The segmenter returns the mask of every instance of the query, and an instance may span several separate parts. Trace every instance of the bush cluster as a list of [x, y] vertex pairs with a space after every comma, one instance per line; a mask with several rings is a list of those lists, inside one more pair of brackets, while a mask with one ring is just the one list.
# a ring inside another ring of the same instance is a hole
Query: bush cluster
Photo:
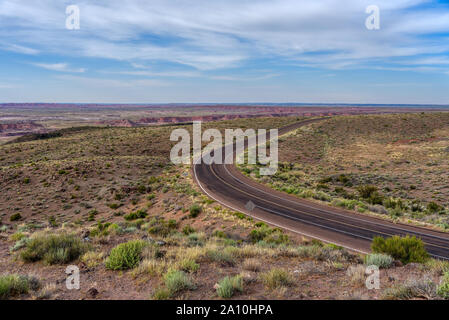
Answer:
[[414, 236], [413, 237], [409, 236], [402, 237], [398, 236], [394, 236], [390, 238], [376, 237], [373, 240], [371, 247], [374, 253], [382, 253], [387, 254], [405, 264], [412, 262], [423, 263], [429, 258], [429, 254], [427, 252], [421, 239], [419, 239]]
[[62, 264], [70, 262], [76, 259], [86, 252], [90, 248], [87, 244], [83, 242], [73, 234], [48, 234], [38, 233], [28, 241], [27, 241], [25, 249], [21, 252], [20, 257], [26, 262], [33, 262], [42, 260], [47, 264], [51, 265], [56, 264]]
[[131, 269], [137, 266], [140, 262], [142, 258], [141, 256], [143, 248], [147, 245], [147, 242], [140, 240], [134, 240], [122, 243], [112, 249], [109, 256], [106, 261], [105, 265], [107, 269], [114, 270], [124, 270]]

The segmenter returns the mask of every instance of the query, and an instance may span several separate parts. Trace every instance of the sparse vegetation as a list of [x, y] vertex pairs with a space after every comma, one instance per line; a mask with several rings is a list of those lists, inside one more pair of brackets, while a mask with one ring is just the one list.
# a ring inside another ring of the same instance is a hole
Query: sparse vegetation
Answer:
[[8, 299], [15, 296], [28, 293], [31, 290], [37, 290], [40, 285], [39, 280], [33, 277], [15, 274], [5, 274], [0, 276], [0, 300]]
[[449, 272], [446, 272], [443, 277], [440, 284], [438, 285], [437, 290], [437, 294], [441, 297], [445, 299], [449, 299]]
[[276, 289], [282, 287], [287, 287], [293, 285], [293, 279], [290, 273], [286, 270], [278, 268], [274, 268], [269, 271], [261, 275], [262, 280], [265, 285], [270, 289]]

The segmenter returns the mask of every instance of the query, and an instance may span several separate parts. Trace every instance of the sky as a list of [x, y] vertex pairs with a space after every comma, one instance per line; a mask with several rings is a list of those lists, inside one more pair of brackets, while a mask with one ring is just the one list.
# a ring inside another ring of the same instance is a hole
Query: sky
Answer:
[[[0, 102], [149, 103], [247, 103], [256, 102], [440, 104], [449, 104], [449, 1], [421, 0], [162, 0], [0, 0]], [[366, 8], [373, 5], [379, 8], [379, 29], [368, 29]], [[66, 11], [68, 5], [76, 5], [79, 9], [79, 29], [67, 29], [66, 20], [73, 21]]]

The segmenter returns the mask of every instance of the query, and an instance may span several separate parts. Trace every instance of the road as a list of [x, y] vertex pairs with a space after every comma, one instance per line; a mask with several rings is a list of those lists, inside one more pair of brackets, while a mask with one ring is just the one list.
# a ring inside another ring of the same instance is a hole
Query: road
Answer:
[[[193, 176], [202, 191], [216, 201], [233, 210], [242, 212], [256, 219], [295, 233], [319, 240], [336, 244], [358, 252], [366, 253], [370, 252], [370, 245], [373, 237], [378, 236], [389, 237], [395, 235], [415, 235], [423, 240], [428, 251], [435, 258], [449, 260], [449, 234], [421, 227], [390, 222], [385, 220], [316, 203], [274, 190], [257, 182], [241, 173], [233, 164], [207, 164], [196, 161], [193, 167]], [[279, 136], [290, 131], [319, 120], [306, 120], [279, 129]]]

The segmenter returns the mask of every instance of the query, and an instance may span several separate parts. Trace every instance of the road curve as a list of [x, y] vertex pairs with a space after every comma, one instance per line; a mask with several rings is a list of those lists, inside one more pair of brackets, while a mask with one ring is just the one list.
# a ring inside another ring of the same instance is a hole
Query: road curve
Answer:
[[[193, 177], [203, 192], [218, 202], [233, 210], [242, 212], [256, 219], [298, 234], [343, 246], [351, 250], [366, 253], [370, 252], [370, 245], [373, 237], [378, 236], [388, 237], [394, 235], [415, 235], [423, 240], [429, 253], [436, 258], [449, 260], [449, 234], [420, 227], [391, 222], [341, 209], [319, 204], [277, 191], [258, 183], [242, 174], [233, 164], [208, 164], [196, 162], [193, 166]], [[279, 136], [300, 127], [323, 119], [316, 119], [302, 121], [279, 129]], [[249, 201], [253, 203], [252, 207], [247, 205]]]

